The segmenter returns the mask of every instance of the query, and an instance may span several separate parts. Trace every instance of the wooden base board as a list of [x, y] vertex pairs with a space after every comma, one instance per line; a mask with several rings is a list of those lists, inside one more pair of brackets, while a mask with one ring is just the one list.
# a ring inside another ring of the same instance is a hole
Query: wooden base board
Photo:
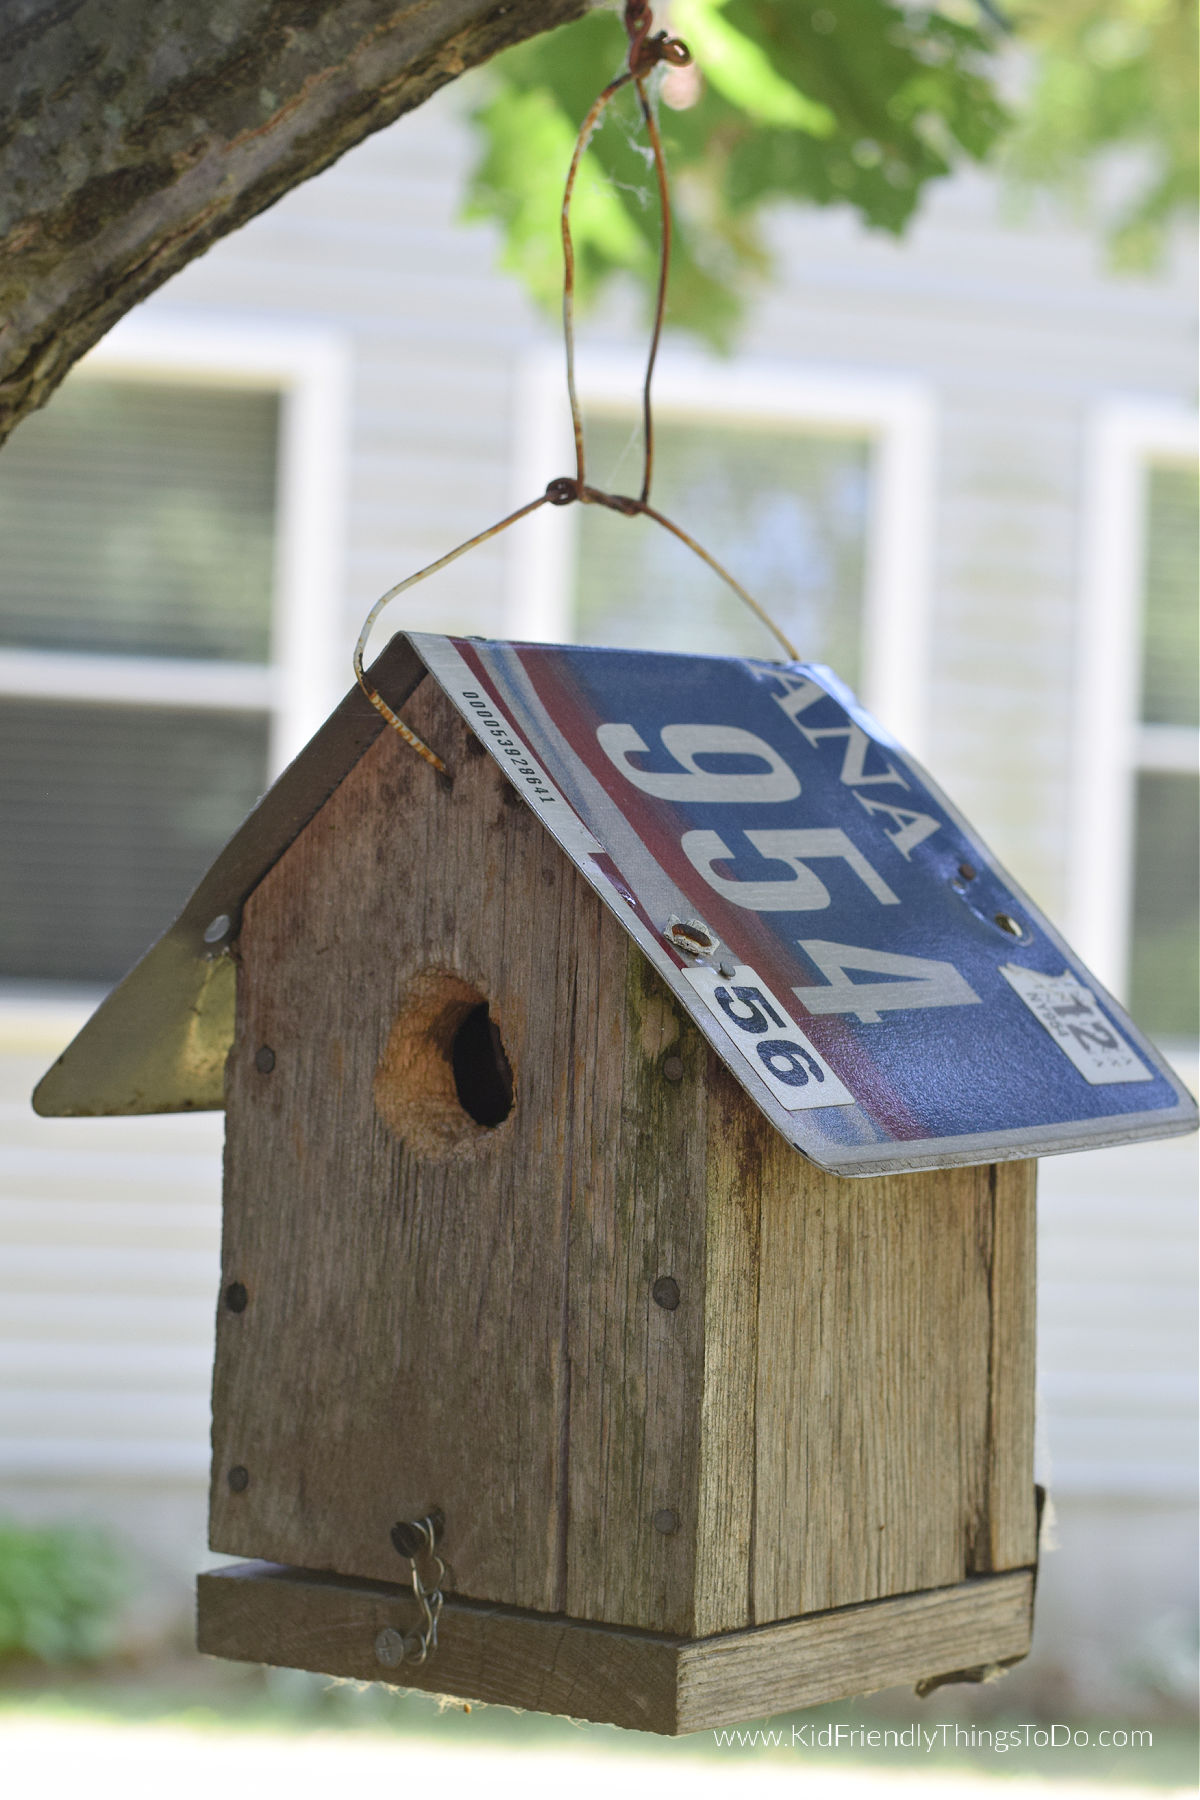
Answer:
[[225, 1658], [293, 1667], [673, 1735], [769, 1715], [962, 1671], [1019, 1660], [1030, 1648], [1034, 1572], [1025, 1570], [974, 1579], [959, 1585], [701, 1639], [669, 1637], [451, 1598], [442, 1613], [438, 1648], [425, 1665], [387, 1669], [376, 1659], [376, 1638], [385, 1629], [412, 1630], [415, 1612], [409, 1589], [257, 1562], [231, 1565], [198, 1578], [198, 1640], [200, 1651]]

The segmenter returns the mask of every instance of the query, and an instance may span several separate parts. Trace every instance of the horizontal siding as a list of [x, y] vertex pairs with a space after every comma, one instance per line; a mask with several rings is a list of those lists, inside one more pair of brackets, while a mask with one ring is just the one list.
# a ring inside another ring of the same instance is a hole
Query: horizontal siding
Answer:
[[207, 1469], [213, 1320], [219, 1284], [221, 1118], [209, 1116], [134, 1120], [38, 1120], [27, 1095], [82, 1013], [0, 1006], [0, 1478], [9, 1484], [121, 1480], [202, 1484]]
[[[1196, 1494], [1198, 1385], [1195, 1371], [1197, 1231], [1195, 1139], [1186, 1138], [1042, 1161], [1040, 1176], [1039, 1281], [1039, 1390], [1051, 1484], [1065, 1495], [1189, 1499]], [[1195, 1068], [1181, 1071], [1195, 1084]]]

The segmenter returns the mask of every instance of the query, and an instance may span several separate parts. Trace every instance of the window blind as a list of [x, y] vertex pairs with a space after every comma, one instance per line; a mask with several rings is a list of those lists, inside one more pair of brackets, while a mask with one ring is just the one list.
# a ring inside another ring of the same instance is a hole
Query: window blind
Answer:
[[170, 923], [200, 876], [256, 800], [263, 784], [267, 750], [267, 720], [253, 714], [132, 707], [83, 707], [8, 698], [0, 702], [0, 763], [7, 773], [0, 791], [0, 955], [3, 974], [11, 978], [50, 978], [81, 982], [118, 980]]
[[7, 647], [265, 662], [268, 656], [279, 398], [273, 393], [78, 377], [21, 426], [0, 462], [0, 641]]
[[[212, 672], [269, 661], [279, 398], [271, 392], [79, 376], [65, 384], [47, 409], [25, 423], [0, 461], [0, 648], [37, 652], [37, 695], [20, 691], [29, 664], [17, 664], [0, 695], [0, 977], [106, 983], [120, 977], [171, 921], [199, 877], [266, 785], [269, 717], [212, 701]], [[169, 658], [184, 675], [172, 683], [175, 705], [91, 704], [53, 696], [56, 656], [95, 655], [97, 701], [103, 702], [105, 656]], [[205, 668], [209, 705], [188, 696], [188, 672]]]

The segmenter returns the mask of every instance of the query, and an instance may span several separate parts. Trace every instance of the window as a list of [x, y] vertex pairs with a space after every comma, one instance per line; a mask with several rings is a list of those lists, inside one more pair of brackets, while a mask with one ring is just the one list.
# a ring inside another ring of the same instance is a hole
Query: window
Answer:
[[[870, 484], [870, 439], [864, 434], [833, 435], [729, 420], [686, 422], [667, 416], [656, 428], [654, 504], [716, 555], [769, 613], [806, 659], [831, 662], [850, 683], [858, 683]], [[701, 653], [776, 655], [777, 647], [724, 583], [659, 526], [647, 520], [615, 521], [597, 508], [587, 508], [578, 519], [572, 634], [579, 641], [643, 648], [684, 648]], [[617, 492], [640, 486], [640, 435], [630, 430], [625, 418], [595, 418], [589, 436], [598, 484]]]
[[1200, 1035], [1200, 674], [1200, 614], [1197, 607], [1197, 570], [1200, 565], [1200, 498], [1195, 467], [1150, 463], [1143, 476], [1146, 523], [1142, 573], [1140, 704], [1136, 739], [1132, 886], [1128, 992], [1132, 1015], [1153, 1035], [1170, 1039]]
[[1130, 404], [1106, 408], [1093, 432], [1082, 616], [1073, 925], [1084, 952], [1149, 1034], [1166, 1041], [1194, 1040], [1200, 1030], [1197, 997], [1200, 981], [1200, 701], [1198, 691], [1197, 561], [1200, 539], [1195, 420], [1173, 408]]
[[[195, 881], [266, 786], [269, 731], [269, 656], [279, 400], [277, 394], [84, 377], [68, 382], [49, 407], [25, 423], [0, 461], [0, 534], [7, 548], [0, 579], [0, 634], [9, 655], [0, 712], [0, 755], [7, 773], [0, 800], [0, 832], [6, 847], [0, 878], [0, 968], [5, 976], [108, 982], [119, 977], [170, 921]], [[225, 663], [243, 677], [241, 694], [211, 678]]]
[[[830, 663], [912, 748], [920, 735], [932, 490], [932, 410], [922, 391], [908, 383], [694, 362], [664, 357], [655, 381], [654, 504], [720, 560], [777, 621], [805, 659]], [[598, 507], [574, 507], [553, 517], [547, 508], [514, 534], [508, 631], [515, 637], [773, 657], [779, 646], [716, 575], [652, 521], [619, 518]], [[578, 367], [590, 481], [613, 492], [637, 492], [641, 484], [640, 370], [633, 358], [584, 357]], [[532, 364], [523, 383], [522, 434], [514, 493], [525, 500], [552, 475], [574, 467], [558, 355]]]
[[[195, 882], [254, 803], [285, 756], [320, 722], [329, 701], [328, 631], [297, 645], [305, 611], [282, 589], [300, 550], [287, 526], [314, 473], [304, 455], [306, 361], [244, 344], [237, 354], [191, 331], [181, 345], [141, 344], [128, 332], [72, 376], [45, 410], [25, 422], [0, 459], [0, 750], [7, 776], [0, 794], [0, 979], [109, 983], [122, 975], [172, 920]], [[318, 506], [317, 572], [327, 578], [322, 606], [336, 613], [328, 582], [333, 513]], [[306, 674], [313, 653], [326, 658], [325, 693]]]

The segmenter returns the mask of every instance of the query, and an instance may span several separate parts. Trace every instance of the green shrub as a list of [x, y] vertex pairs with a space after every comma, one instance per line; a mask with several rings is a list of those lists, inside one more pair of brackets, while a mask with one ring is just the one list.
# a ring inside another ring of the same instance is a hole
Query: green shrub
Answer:
[[23, 1655], [48, 1663], [98, 1660], [112, 1647], [123, 1602], [130, 1588], [127, 1567], [109, 1538], [99, 1530], [71, 1527], [28, 1527], [12, 1523], [0, 1523], [0, 1658]]

